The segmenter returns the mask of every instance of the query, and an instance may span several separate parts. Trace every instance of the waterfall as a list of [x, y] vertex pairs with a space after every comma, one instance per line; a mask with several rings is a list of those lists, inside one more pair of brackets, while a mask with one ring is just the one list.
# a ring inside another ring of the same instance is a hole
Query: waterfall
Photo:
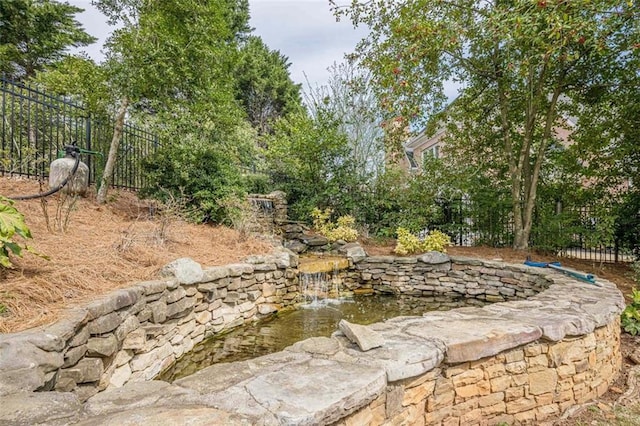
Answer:
[[339, 303], [340, 295], [340, 288], [341, 280], [339, 276], [339, 263], [335, 261], [327, 261], [329, 268], [323, 268], [326, 270], [315, 272], [299, 272], [299, 279], [301, 290], [301, 294], [303, 295], [305, 304], [310, 307], [324, 306], [331, 303]]

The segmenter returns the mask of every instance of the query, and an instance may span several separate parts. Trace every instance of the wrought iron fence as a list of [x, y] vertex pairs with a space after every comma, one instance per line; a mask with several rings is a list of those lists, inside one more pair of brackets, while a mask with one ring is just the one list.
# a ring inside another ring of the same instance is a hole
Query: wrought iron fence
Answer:
[[[83, 155], [82, 159], [90, 168], [90, 183], [95, 183], [100, 178], [113, 134], [113, 123], [94, 118], [80, 105], [63, 97], [51, 95], [35, 87], [0, 78], [0, 106], [2, 121], [0, 125], [0, 175], [24, 175], [29, 177], [46, 178], [49, 172], [49, 165], [58, 155], [65, 145], [76, 143], [81, 149], [98, 152], [99, 156]], [[158, 137], [152, 133], [130, 124], [125, 124], [113, 178], [112, 186], [138, 190], [146, 183], [141, 168], [141, 161], [159, 148]]]
[[[611, 219], [607, 211], [590, 206], [561, 206], [555, 203], [540, 202], [534, 213], [534, 221], [529, 243], [530, 247], [562, 256], [604, 262], [630, 262], [634, 259], [631, 248], [621, 246], [615, 238], [612, 229], [606, 222]], [[507, 247], [512, 245], [514, 236], [513, 214], [509, 203], [492, 200], [490, 205], [465, 199], [439, 201], [443, 220], [439, 223], [433, 224], [433, 228], [439, 229], [450, 235], [455, 245], [464, 246], [486, 245], [494, 247]]]

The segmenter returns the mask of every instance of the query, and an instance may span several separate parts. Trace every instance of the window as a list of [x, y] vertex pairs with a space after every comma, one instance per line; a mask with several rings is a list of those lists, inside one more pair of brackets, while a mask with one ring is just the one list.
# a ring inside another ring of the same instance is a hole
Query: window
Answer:
[[429, 156], [433, 158], [440, 158], [440, 149], [439, 145], [435, 145], [430, 147], [426, 149], [422, 152], [422, 157], [423, 163], [426, 159], [428, 155]]

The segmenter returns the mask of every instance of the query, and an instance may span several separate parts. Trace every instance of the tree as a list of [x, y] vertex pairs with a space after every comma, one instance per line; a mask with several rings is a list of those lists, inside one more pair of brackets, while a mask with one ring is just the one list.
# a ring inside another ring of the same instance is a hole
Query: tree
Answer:
[[303, 220], [308, 219], [313, 208], [318, 207], [322, 209], [331, 208], [338, 216], [351, 213], [357, 202], [357, 181], [353, 165], [349, 160], [348, 138], [339, 130], [339, 121], [330, 110], [319, 110], [314, 118], [301, 109], [276, 121], [272, 135], [267, 135], [264, 153], [270, 176], [275, 187], [287, 193], [291, 217]]
[[289, 65], [287, 57], [276, 51], [272, 51], [264, 43], [260, 37], [250, 36], [242, 46], [236, 72], [237, 80], [237, 97], [246, 113], [249, 121], [259, 134], [264, 134], [269, 132], [274, 121], [278, 118], [299, 108], [301, 104], [300, 95], [300, 86], [292, 81], [289, 74]]
[[81, 47], [93, 43], [96, 39], [85, 32], [81, 25], [74, 17], [78, 13], [83, 12], [81, 8], [51, 0], [8, 0], [0, 2], [0, 71], [10, 78], [20, 80], [35, 76], [36, 71], [41, 70], [45, 67], [58, 61], [66, 55], [65, 51], [71, 47]]
[[381, 115], [373, 88], [370, 73], [358, 68], [352, 59], [348, 59], [344, 62], [339, 64], [335, 63], [328, 69], [330, 76], [326, 85], [311, 88], [305, 93], [307, 106], [313, 116], [326, 109], [331, 110], [340, 122], [340, 129], [348, 138], [351, 156], [357, 174], [364, 181], [374, 178], [381, 172], [384, 164], [383, 132], [380, 126]]
[[[491, 168], [488, 175], [507, 180], [510, 190], [514, 227], [514, 248], [527, 249], [539, 181], [548, 152], [559, 144], [555, 132], [570, 114], [583, 115], [587, 106], [579, 104], [581, 90], [606, 78], [619, 78], [609, 70], [628, 60], [637, 40], [640, 11], [637, 1], [600, 0], [571, 2], [564, 0], [523, 0], [480, 2], [472, 0], [451, 1], [441, 0], [381, 1], [354, 2], [350, 7], [333, 7], [338, 16], [349, 15], [355, 24], [367, 24], [372, 30], [370, 36], [359, 44], [358, 51], [363, 64], [370, 68], [380, 89], [380, 97], [389, 117], [400, 123], [396, 128], [404, 131], [408, 125], [423, 122], [436, 111], [441, 110], [444, 102], [443, 86], [448, 80], [458, 81], [464, 88], [458, 100], [448, 109], [450, 138], [448, 142], [466, 154], [463, 161], [471, 160]], [[396, 139], [390, 146], [397, 150], [400, 142]]]
[[99, 0], [95, 5], [110, 18], [111, 23], [120, 23], [122, 28], [115, 30], [107, 43], [107, 59], [104, 65], [119, 102], [110, 149], [97, 198], [98, 202], [105, 202], [123, 126], [127, 115], [140, 110], [153, 113], [155, 117], [155, 128], [172, 142], [189, 135], [216, 140], [229, 133], [241, 120], [240, 111], [234, 100], [232, 72], [237, 50], [235, 30], [244, 30], [240, 19], [231, 6], [237, 3], [233, 1], [183, 1], [173, 0], [158, 2], [139, 0]]

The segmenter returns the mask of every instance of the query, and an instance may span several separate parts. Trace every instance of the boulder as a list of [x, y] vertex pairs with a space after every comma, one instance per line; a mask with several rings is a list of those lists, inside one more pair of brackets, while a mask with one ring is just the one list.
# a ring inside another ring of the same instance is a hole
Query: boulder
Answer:
[[297, 240], [292, 240], [285, 243], [285, 248], [292, 251], [293, 252], [299, 254], [305, 252], [307, 249], [307, 245]]
[[359, 244], [354, 242], [355, 243], [348, 243], [339, 248], [338, 251], [340, 253], [351, 259], [355, 263], [356, 263], [366, 258], [367, 254], [363, 248]]
[[450, 262], [450, 258], [447, 254], [435, 251], [431, 251], [426, 253], [419, 257], [419, 261], [429, 264], [441, 264]]
[[306, 236], [303, 241], [305, 244], [311, 247], [316, 247], [328, 245], [329, 241], [326, 237], [319, 235], [314, 235], [312, 236]]
[[160, 272], [161, 276], [166, 277], [174, 277], [182, 284], [192, 284], [200, 282], [204, 274], [201, 265], [189, 258], [179, 258], [163, 267]]

